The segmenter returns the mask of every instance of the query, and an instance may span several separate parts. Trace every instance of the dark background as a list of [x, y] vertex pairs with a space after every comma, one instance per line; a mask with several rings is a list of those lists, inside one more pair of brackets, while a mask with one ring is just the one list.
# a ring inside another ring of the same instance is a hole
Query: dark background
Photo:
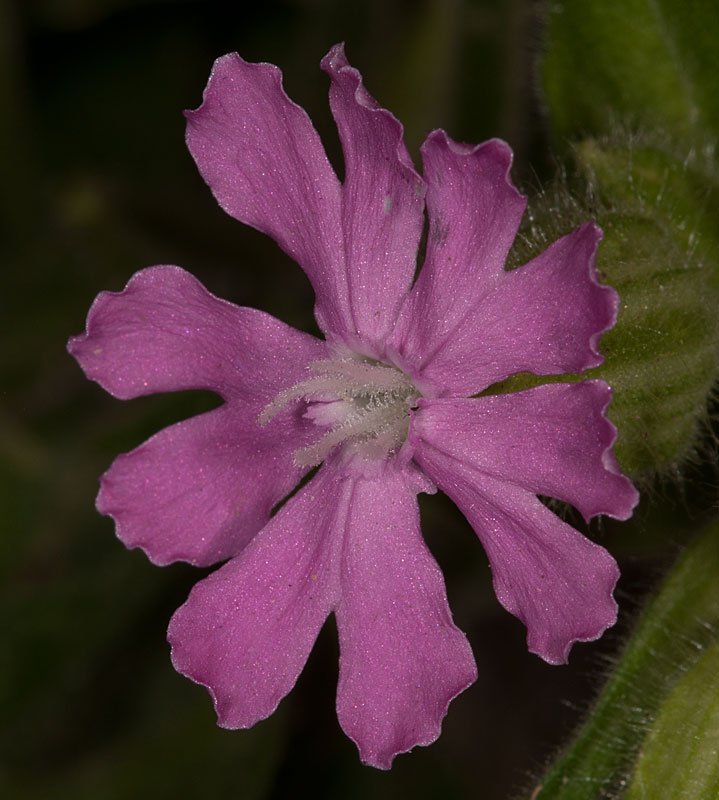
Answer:
[[[366, 0], [356, 3], [304, 0], [258, 3], [181, 0], [0, 0], [0, 225], [2, 337], [0, 398], [1, 598], [0, 691], [0, 795], [10, 798], [282, 798], [310, 793], [317, 798], [502, 798], [529, 786], [571, 729], [622, 637], [614, 630], [598, 644], [576, 646], [569, 667], [550, 667], [526, 652], [523, 627], [494, 600], [485, 555], [463, 518], [443, 497], [423, 498], [423, 529], [444, 571], [457, 624], [469, 635], [479, 666], [479, 681], [452, 703], [439, 742], [398, 758], [390, 774], [360, 766], [354, 746], [340, 731], [333, 710], [338, 648], [332, 620], [326, 626], [297, 686], [273, 717], [247, 733], [218, 730], [207, 693], [173, 672], [164, 636], [168, 618], [204, 572], [182, 565], [157, 569], [138, 551], [128, 552], [115, 540], [111, 522], [93, 511], [98, 477], [117, 453], [131, 449], [156, 430], [217, 403], [214, 397], [196, 392], [117, 402], [87, 380], [63, 348], [69, 335], [81, 332], [91, 300], [102, 289], [120, 290], [135, 271], [158, 262], [183, 265], [221, 297], [266, 310], [302, 329], [313, 330], [311, 290], [301, 271], [270, 240], [230, 219], [217, 207], [185, 149], [182, 109], [198, 105], [214, 58], [234, 49], [249, 61], [269, 61], [283, 68], [288, 94], [309, 111], [340, 174], [341, 158], [318, 61], [334, 43], [345, 39], [350, 62], [362, 71], [368, 90], [402, 119], [413, 158], [427, 130], [443, 126], [454, 138], [474, 142], [500, 135], [516, 150], [515, 180], [530, 192], [553, 175], [549, 131], [532, 76], [541, 41], [542, 4], [521, 0]], [[671, 526], [693, 507], [675, 484], [661, 489], [662, 509], [654, 518], [641, 511], [629, 526], [594, 526], [591, 534], [619, 556], [624, 572], [618, 595], [628, 619], [680, 536]]]

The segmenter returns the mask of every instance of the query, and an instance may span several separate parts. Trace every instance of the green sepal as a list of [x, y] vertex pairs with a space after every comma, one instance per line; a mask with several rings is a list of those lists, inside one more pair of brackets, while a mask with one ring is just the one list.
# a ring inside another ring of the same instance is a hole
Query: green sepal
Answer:
[[[620, 432], [614, 450], [623, 471], [641, 479], [672, 471], [695, 451], [707, 414], [707, 401], [716, 380], [719, 349], [719, 234], [712, 211], [719, 199], [713, 174], [704, 158], [690, 154], [683, 157], [664, 147], [630, 138], [623, 145], [592, 140], [579, 143], [575, 148], [578, 177], [573, 188], [564, 182], [534, 199], [511, 261], [514, 267], [530, 259], [557, 237], [566, 234], [588, 218], [594, 217], [605, 233], [596, 258], [601, 281], [617, 290], [620, 298], [618, 321], [601, 339], [600, 347], [605, 362], [580, 377], [605, 379], [613, 388], [613, 401], [607, 413]], [[516, 391], [550, 381], [578, 380], [580, 376], [538, 376], [522, 374], [489, 388], [486, 393]]]
[[616, 131], [612, 137], [584, 140], [574, 145], [573, 154], [577, 167], [592, 190], [596, 207], [649, 217], [664, 229], [683, 247], [684, 257], [676, 266], [682, 267], [690, 261], [713, 273], [713, 279], [719, 283], [719, 178], [712, 149], [682, 151], [669, 143], [652, 141], [648, 136]]
[[579, 143], [574, 150], [578, 168], [590, 191], [597, 221], [606, 233], [597, 258], [601, 276], [620, 294], [620, 312], [616, 326], [605, 334], [601, 345], [607, 361], [589, 374], [607, 380], [615, 391], [610, 415], [621, 432], [614, 452], [623, 468], [632, 475], [662, 473], [672, 469], [692, 453], [706, 415], [707, 401], [717, 375], [719, 344], [719, 236], [714, 211], [719, 201], [719, 187], [710, 161], [697, 152], [678, 153], [666, 144], [650, 143], [633, 136], [623, 143], [591, 140]]
[[[532, 796], [536, 800], [592, 800], [621, 797], [644, 747], [650, 748], [652, 734], [664, 743], [662, 728], [657, 727], [675, 713], [672, 695], [677, 690], [676, 703], [683, 702], [685, 676], [693, 683], [714, 660], [719, 635], [719, 521], [715, 520], [694, 540], [683, 554], [640, 619], [623, 655], [601, 694], [591, 715], [568, 750], [550, 767]], [[696, 716], [681, 735], [690, 736], [701, 727], [701, 720]], [[646, 797], [670, 797], [683, 795], [648, 793]], [[700, 671], [689, 678], [696, 664]], [[710, 746], [708, 739], [699, 749]], [[652, 749], [651, 759], [659, 752]]]
[[604, 335], [600, 346], [607, 359], [604, 364], [588, 372], [588, 376], [605, 379], [612, 387], [614, 394], [610, 414], [620, 433], [614, 451], [623, 470], [633, 475], [663, 472], [679, 464], [695, 445], [717, 369], [717, 293], [705, 278], [708, 272], [686, 258], [686, 253], [667, 230], [652, 220], [637, 216], [605, 214], [598, 220], [606, 233], [599, 260], [599, 268], [604, 280], [616, 289], [620, 298], [620, 312], [616, 326]]

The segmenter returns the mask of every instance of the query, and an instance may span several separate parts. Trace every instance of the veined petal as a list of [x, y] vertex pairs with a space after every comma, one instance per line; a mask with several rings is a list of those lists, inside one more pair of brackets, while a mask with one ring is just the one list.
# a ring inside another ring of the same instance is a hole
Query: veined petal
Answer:
[[342, 539], [334, 530], [335, 520], [346, 514], [351, 484], [333, 479], [331, 470], [323, 468], [309, 484], [292, 497], [239, 555], [193, 588], [187, 601], [173, 616], [168, 632], [174, 666], [180, 673], [207, 687], [213, 699], [220, 727], [247, 728], [270, 715], [295, 683], [322, 626], [335, 603], [338, 595], [337, 567]]
[[527, 200], [517, 191], [510, 178], [512, 152], [507, 143], [494, 139], [474, 147], [454, 142], [444, 131], [438, 130], [430, 134], [422, 147], [424, 175], [427, 185], [427, 206], [429, 225], [426, 260], [403, 309], [392, 342], [406, 362], [419, 372], [432, 360], [434, 352], [446, 345], [473, 314], [478, 304], [502, 278], [507, 255], [516, 235]]
[[601, 380], [569, 384], [547, 384], [526, 391], [477, 398], [422, 400], [412, 422], [412, 435], [435, 449], [461, 461], [479, 472], [514, 484], [533, 493], [551, 496], [574, 505], [587, 520], [601, 513], [620, 519], [629, 519], [639, 497], [630, 480], [621, 473], [612, 452], [617, 430], [604, 415], [611, 398], [611, 388]]
[[620, 573], [616, 563], [606, 550], [590, 541], [555, 515], [531, 493], [507, 481], [499, 480], [425, 442], [419, 442], [414, 457], [427, 475], [457, 504], [481, 540], [490, 561], [495, 591], [500, 603], [527, 626], [528, 649], [552, 664], [566, 663], [573, 642], [594, 640], [616, 622], [617, 606], [612, 594]]
[[250, 64], [233, 52], [216, 60], [199, 109], [187, 112], [187, 145], [202, 175], [222, 208], [233, 217], [271, 236], [305, 271], [316, 293], [315, 312], [319, 325], [325, 332], [351, 329], [351, 314], [348, 305], [341, 214], [341, 189], [318, 135], [305, 111], [289, 99], [283, 89], [281, 71], [269, 63]]
[[114, 518], [118, 537], [129, 548], [140, 547], [155, 564], [162, 565], [179, 560], [205, 566], [236, 555], [267, 522], [274, 505], [290, 492], [307, 470], [295, 467], [292, 448], [309, 444], [316, 435], [316, 427], [303, 417], [300, 409], [285, 409], [276, 416], [272, 426], [262, 429], [256, 424], [258, 410], [230, 403], [212, 411], [166, 428], [131, 452], [119, 456], [102, 478], [97, 510]]
[[338, 716], [343, 730], [357, 743], [363, 763], [388, 770], [395, 755], [418, 745], [428, 745], [440, 735], [441, 722], [452, 699], [476, 680], [476, 666], [466, 637], [453, 623], [442, 574], [421, 538], [415, 487], [408, 485], [408, 475], [388, 469], [381, 478], [355, 480], [347, 511], [340, 577], [341, 599], [336, 609], [340, 648], [340, 671], [337, 701]]
[[390, 112], [380, 107], [364, 88], [360, 73], [348, 64], [342, 45], [336, 45], [322, 61], [322, 66], [331, 77], [330, 104], [339, 132], [345, 158], [346, 172], [342, 193], [342, 221], [345, 239], [348, 292], [354, 327], [348, 334], [357, 334], [363, 342], [374, 345], [373, 355], [384, 356], [384, 341], [394, 325], [400, 305], [409, 289], [415, 273], [418, 247], [423, 224], [425, 185], [414, 168], [404, 143], [402, 125]]
[[601, 334], [613, 326], [617, 316], [618, 296], [613, 289], [599, 284], [596, 266], [596, 251], [603, 232], [590, 221], [557, 241], [525, 266], [502, 274], [501, 279], [433, 354], [422, 371], [423, 379], [444, 386], [450, 393], [464, 395], [475, 394], [495, 382], [521, 371], [544, 375], [580, 372], [602, 363], [603, 357], [597, 348]]
[[318, 339], [294, 329], [260, 311], [237, 306], [214, 296], [191, 274], [175, 266], [155, 266], [136, 273], [121, 293], [102, 292], [95, 300], [88, 314], [86, 332], [69, 340], [68, 350], [78, 360], [86, 375], [118, 398], [125, 399], [158, 392], [208, 388], [229, 400], [266, 403], [280, 390], [302, 378], [307, 364], [326, 356], [326, 345]]

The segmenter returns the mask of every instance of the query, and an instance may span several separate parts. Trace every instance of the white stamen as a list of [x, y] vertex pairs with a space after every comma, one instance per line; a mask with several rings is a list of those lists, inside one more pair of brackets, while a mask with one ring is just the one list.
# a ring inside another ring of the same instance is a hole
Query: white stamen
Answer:
[[263, 427], [268, 423], [290, 402], [303, 397], [325, 395], [339, 398], [346, 385], [339, 380], [328, 377], [315, 377], [299, 383], [282, 391], [263, 409], [258, 418], [258, 424]]
[[328, 375], [333, 375], [344, 378], [353, 386], [358, 389], [364, 388], [371, 385], [375, 388], [388, 391], [414, 388], [409, 378], [397, 369], [379, 364], [356, 360], [327, 360], [310, 363], [310, 369]]
[[264, 427], [290, 402], [303, 398], [310, 406], [305, 415], [321, 426], [333, 425], [316, 443], [296, 451], [294, 461], [299, 466], [313, 466], [322, 462], [332, 450], [345, 442], [367, 458], [383, 458], [398, 447], [407, 436], [409, 421], [408, 411], [419, 395], [409, 378], [397, 369], [379, 363], [356, 359], [332, 359], [310, 363], [309, 368], [316, 375], [280, 392], [263, 410], [258, 418], [258, 423]]

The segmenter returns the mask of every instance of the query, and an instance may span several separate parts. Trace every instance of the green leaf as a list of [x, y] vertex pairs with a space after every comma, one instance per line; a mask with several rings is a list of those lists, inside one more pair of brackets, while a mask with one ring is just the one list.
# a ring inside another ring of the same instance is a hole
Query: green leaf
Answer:
[[546, 52], [542, 66], [542, 83], [556, 133], [560, 140], [572, 137], [610, 132], [617, 117], [634, 120], [642, 127], [658, 128], [686, 138], [716, 137], [719, 133], [719, 96], [716, 91], [719, 74], [719, 18], [714, 0], [586, 0], [579, 2], [561, 1], [549, 4], [546, 34]]
[[676, 797], [685, 800], [702, 800], [719, 797], [719, 643], [712, 646], [678, 683], [662, 708], [640, 754], [635, 771], [624, 800], [643, 800], [654, 797]]
[[[697, 665], [701, 671], [689, 679], [694, 686], [696, 677], [716, 663], [716, 650], [719, 637], [719, 523], [716, 519], [693, 542], [682, 556], [643, 615], [622, 657], [604, 689], [592, 714], [571, 746], [548, 771], [533, 797], [537, 800], [596, 800], [600, 797], [619, 797], [643, 747], [651, 748], [651, 758], [656, 760], [660, 744], [650, 745], [649, 734], [674, 716], [674, 702], [667, 699], [676, 691], [682, 696], [686, 690], [683, 677]], [[662, 792], [647, 793], [646, 797], [676, 797], [685, 795]], [[698, 728], [702, 723], [698, 716], [691, 724]]]

